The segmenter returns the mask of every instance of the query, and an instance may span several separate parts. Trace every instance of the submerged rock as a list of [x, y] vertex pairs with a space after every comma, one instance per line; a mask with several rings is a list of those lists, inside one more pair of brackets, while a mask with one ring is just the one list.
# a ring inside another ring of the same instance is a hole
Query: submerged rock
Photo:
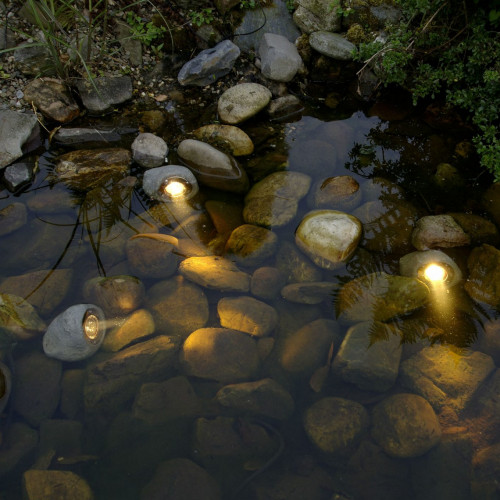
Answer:
[[174, 243], [176, 239], [163, 234], [151, 233], [151, 235], [146, 234], [134, 236], [127, 241], [125, 248], [128, 262], [131, 272], [135, 275], [141, 278], [167, 278], [173, 275], [177, 268], [179, 260], [178, 256], [174, 253], [176, 249]]
[[3, 236], [13, 232], [25, 225], [27, 221], [27, 211], [25, 203], [14, 202], [1, 209], [0, 210], [0, 236]]
[[155, 324], [152, 316], [146, 309], [139, 309], [128, 316], [116, 322], [108, 328], [102, 347], [102, 351], [114, 352], [118, 351], [127, 346], [153, 334], [155, 330]]
[[436, 247], [450, 247], [465, 246], [470, 244], [470, 238], [457, 223], [451, 215], [436, 215], [434, 216], [425, 216], [418, 220], [412, 234], [411, 240], [414, 247], [418, 250], [425, 250]]
[[206, 143], [191, 139], [186, 139], [179, 144], [177, 152], [183, 163], [186, 164], [195, 175], [200, 183], [216, 189], [238, 193], [245, 193], [249, 187], [249, 182], [247, 174], [238, 164], [235, 159]]
[[[413, 250], [411, 243], [412, 231], [418, 218], [418, 213], [415, 207], [409, 203], [402, 201], [395, 202], [387, 200], [383, 193], [380, 200], [372, 201], [365, 203], [352, 212], [363, 224], [363, 237], [360, 245], [372, 252], [382, 252], [387, 254], [394, 253], [403, 253]], [[374, 194], [379, 190], [375, 189], [371, 192]]]
[[178, 75], [178, 80], [180, 84], [184, 86], [189, 85], [201, 86], [210, 85], [223, 76], [229, 73], [232, 69], [236, 60], [240, 54], [240, 50], [234, 43], [229, 40], [224, 40], [213, 47], [202, 51], [194, 58], [187, 62], [181, 69]]
[[266, 267], [260, 267], [255, 270], [251, 277], [250, 290], [255, 297], [266, 300], [271, 300], [277, 297], [282, 287], [285, 285], [286, 281], [285, 274], [275, 267]]
[[278, 315], [275, 309], [271, 306], [254, 298], [245, 296], [239, 297], [225, 297], [220, 300], [217, 305], [217, 310], [220, 320], [221, 326], [247, 333], [255, 337], [263, 337], [271, 335], [278, 323]]
[[0, 289], [4, 292], [22, 297], [29, 295], [29, 303], [35, 307], [39, 313], [45, 316], [49, 314], [65, 299], [70, 287], [72, 281], [73, 273], [73, 269], [54, 269], [50, 270], [35, 271], [17, 276], [11, 276], [2, 281], [0, 285]]
[[66, 145], [80, 145], [86, 143], [103, 143], [116, 142], [121, 140], [121, 134], [114, 129], [110, 129], [85, 127], [80, 127], [74, 128], [67, 127], [63, 128], [59, 128], [52, 138], [56, 143]]
[[491, 245], [485, 244], [473, 249], [469, 256], [467, 264], [469, 269], [469, 276], [463, 287], [472, 299], [477, 301], [486, 303], [496, 308], [500, 307], [500, 251]]
[[379, 322], [363, 322], [355, 325], [348, 330], [333, 363], [333, 371], [341, 377], [344, 381], [352, 383], [364, 390], [382, 392], [386, 391], [393, 386], [398, 375], [399, 365], [402, 352], [401, 338], [396, 329]]
[[328, 353], [332, 344], [337, 343], [340, 337], [340, 330], [338, 325], [334, 320], [324, 319], [319, 319], [306, 324], [287, 337], [281, 348], [279, 356], [281, 366], [289, 373], [299, 376], [309, 376], [318, 368], [324, 365], [327, 361]]
[[58, 407], [61, 390], [62, 362], [49, 358], [39, 351], [33, 351], [25, 354], [16, 360], [16, 372], [14, 384], [14, 394], [13, 403], [15, 411], [25, 419], [31, 426], [38, 427], [43, 420], [51, 418]]
[[260, 364], [256, 341], [249, 336], [241, 332], [225, 328], [203, 328], [195, 331], [185, 340], [180, 355], [181, 367], [186, 375], [207, 379], [211, 379], [224, 383], [234, 383], [248, 380], [256, 374]]
[[308, 197], [308, 203], [311, 209], [325, 208], [346, 211], [351, 210], [359, 204], [362, 198], [359, 184], [352, 176], [342, 176], [330, 177], [317, 182], [314, 184]]
[[335, 462], [341, 461], [354, 452], [368, 429], [370, 419], [367, 411], [362, 405], [354, 401], [336, 397], [326, 397], [319, 400], [306, 410], [304, 417], [304, 429], [309, 439], [319, 451], [323, 453], [328, 460]]
[[67, 123], [79, 116], [80, 111], [78, 106], [72, 97], [66, 85], [60, 80], [49, 78], [38, 78], [28, 83], [24, 90], [24, 100], [33, 105], [46, 117], [61, 123]]
[[265, 260], [274, 255], [277, 247], [278, 239], [276, 234], [265, 228], [248, 224], [244, 224], [233, 230], [225, 246], [225, 253], [226, 257], [243, 266], [254, 266], [262, 264]]
[[277, 382], [269, 378], [251, 382], [245, 382], [237, 384], [226, 385], [217, 392], [216, 397], [217, 402], [224, 407], [241, 412], [267, 417], [279, 420], [284, 420], [288, 418], [293, 414], [294, 408], [294, 402], [291, 396], [287, 390]]
[[123, 410], [123, 406], [132, 399], [141, 385], [147, 382], [161, 381], [173, 375], [176, 368], [179, 346], [179, 342], [171, 337], [161, 335], [149, 340], [145, 341], [120, 351], [104, 359], [91, 364], [87, 367], [84, 390], [84, 404], [87, 412], [96, 413], [103, 417], [109, 417], [117, 414]]
[[421, 281], [416, 278], [389, 275], [385, 273], [373, 273], [353, 280], [344, 285], [338, 295], [336, 302], [337, 317], [343, 322], [354, 323], [365, 321], [386, 321], [398, 316], [410, 313], [426, 304], [430, 295], [428, 287]]
[[452, 347], [442, 346], [426, 347], [412, 357], [401, 363], [400, 376], [401, 384], [410, 390], [419, 394], [427, 399], [436, 411], [440, 411], [443, 406], [451, 406], [457, 413], [462, 413], [470, 402], [481, 383], [492, 373], [495, 368], [494, 362], [490, 356], [476, 351], [469, 352], [464, 355], [458, 353]]
[[242, 83], [230, 88], [221, 95], [218, 102], [218, 111], [220, 119], [225, 123], [235, 125], [244, 121], [250, 118], [267, 106], [272, 96], [271, 92], [265, 86], [255, 83]]
[[307, 193], [310, 187], [311, 179], [309, 176], [298, 172], [276, 172], [269, 175], [254, 185], [250, 190], [245, 198], [245, 205], [243, 213], [243, 217], [247, 223], [267, 227], [280, 227], [285, 225], [291, 221], [296, 215], [298, 207], [298, 203]]
[[333, 210], [317, 210], [308, 213], [302, 220], [295, 233], [295, 241], [298, 247], [303, 251], [319, 266], [326, 269], [334, 269], [349, 259], [354, 252], [360, 240], [362, 232], [362, 226], [358, 219], [348, 214]]
[[206, 325], [209, 317], [208, 301], [205, 294], [201, 288], [178, 275], [168, 280], [158, 282], [148, 290], [146, 304], [153, 317], [157, 332], [179, 337], [185, 338], [193, 331]]
[[83, 293], [84, 299], [93, 303], [99, 304], [107, 316], [128, 314], [138, 308], [144, 300], [145, 294], [145, 289], [143, 284], [137, 277], [125, 275], [119, 276], [96, 277], [84, 283]]
[[231, 291], [236, 292], [248, 292], [250, 285], [250, 275], [242, 271], [234, 264], [228, 260], [217, 256], [206, 256], [204, 257], [190, 257], [181, 262], [179, 268], [179, 272], [188, 279], [202, 286], [227, 292]]
[[285, 241], [279, 247], [276, 257], [276, 267], [282, 272], [285, 277], [286, 282], [291, 283], [300, 282], [320, 282], [322, 279], [322, 273], [320, 269], [311, 262], [312, 261], [300, 251], [295, 244]]
[[13, 342], [15, 340], [26, 340], [34, 337], [40, 334], [45, 330], [46, 326], [32, 305], [19, 296], [6, 293], [0, 293], [0, 338], [7, 343]]
[[54, 174], [57, 179], [67, 183], [74, 188], [87, 191], [91, 189], [100, 183], [112, 177], [116, 177], [120, 178], [128, 174], [131, 161], [131, 155], [128, 150], [121, 148], [103, 148], [105, 149], [85, 150], [78, 150], [67, 153], [58, 157], [56, 166], [54, 169]]
[[318, 304], [327, 300], [331, 300], [336, 290], [338, 290], [338, 285], [330, 282], [299, 282], [297, 283], [292, 283], [283, 287], [281, 290], [281, 296], [288, 301], [293, 302], [307, 304]]
[[51, 470], [39, 470], [31, 469], [23, 473], [23, 497], [27, 500], [40, 500], [44, 498], [52, 498], [57, 497], [63, 499], [77, 498], [80, 500], [94, 500], [94, 495], [87, 481], [73, 472], [69, 471]]
[[373, 426], [371, 432], [373, 438], [384, 450], [390, 456], [401, 458], [410, 458], [422, 455], [438, 444], [441, 438], [441, 429], [438, 419], [431, 406], [423, 397], [413, 394], [396, 394], [384, 400], [375, 407], [373, 413]]
[[217, 500], [221, 500], [221, 495], [219, 487], [214, 478], [203, 468], [190, 460], [183, 458], [176, 458], [160, 463], [158, 466], [153, 477], [146, 486], [142, 489], [140, 500], [149, 500], [165, 498], [172, 500], [186, 500], [190, 499]]

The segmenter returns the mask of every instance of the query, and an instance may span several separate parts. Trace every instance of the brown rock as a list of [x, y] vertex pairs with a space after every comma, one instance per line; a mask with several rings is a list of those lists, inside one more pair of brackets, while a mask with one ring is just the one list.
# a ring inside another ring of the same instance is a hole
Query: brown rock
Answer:
[[71, 96], [67, 87], [62, 81], [50, 78], [42, 78], [31, 81], [24, 90], [24, 100], [38, 108], [43, 115], [48, 118], [63, 123], [67, 123], [79, 116], [80, 112], [78, 106]]

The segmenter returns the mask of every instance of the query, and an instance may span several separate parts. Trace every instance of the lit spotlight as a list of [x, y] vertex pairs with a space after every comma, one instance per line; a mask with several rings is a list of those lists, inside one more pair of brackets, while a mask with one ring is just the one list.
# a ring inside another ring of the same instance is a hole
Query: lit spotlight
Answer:
[[425, 267], [423, 271], [423, 276], [427, 281], [436, 282], [443, 282], [447, 280], [448, 275], [447, 271], [444, 266], [437, 264], [433, 263]]
[[446, 254], [439, 250], [415, 251], [400, 258], [400, 274], [404, 276], [411, 276], [419, 278], [429, 284], [437, 286], [443, 285], [444, 287], [449, 288], [454, 286], [462, 280], [462, 272], [456, 263]]
[[192, 189], [192, 185], [184, 179], [179, 177], [168, 177], [165, 181], [160, 188], [164, 195], [172, 199], [181, 198], [185, 198], [190, 193]]
[[197, 194], [199, 189], [197, 181], [193, 173], [186, 167], [175, 165], [168, 165], [163, 167], [153, 168], [146, 171], [143, 178], [143, 189], [149, 196], [157, 200], [167, 202], [174, 202], [182, 200], [189, 200]]
[[98, 306], [91, 304], [78, 304], [70, 307], [53, 319], [46, 331], [43, 338], [43, 350], [47, 356], [64, 361], [77, 361], [88, 358], [98, 350], [103, 341], [106, 332], [105, 317], [103, 312]]
[[83, 327], [84, 333], [86, 337], [91, 343], [95, 343], [98, 341], [100, 333], [100, 322], [98, 316], [90, 309], [86, 311], [83, 321]]

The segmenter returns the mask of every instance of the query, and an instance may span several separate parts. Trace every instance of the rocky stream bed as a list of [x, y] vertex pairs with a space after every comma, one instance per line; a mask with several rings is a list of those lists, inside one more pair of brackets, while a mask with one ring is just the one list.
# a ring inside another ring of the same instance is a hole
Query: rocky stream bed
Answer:
[[[478, 170], [467, 125], [450, 119], [436, 103], [414, 109], [401, 89], [377, 92], [375, 68], [356, 76], [359, 66], [352, 61], [354, 25], [362, 21], [378, 32], [398, 15], [392, 3], [365, 2], [343, 21], [322, 2], [298, 1], [291, 12], [283, 1], [274, 0], [261, 9], [247, 10], [229, 38], [202, 42], [200, 29], [197, 49], [182, 59], [169, 57], [126, 75], [108, 73], [89, 82], [30, 77], [23, 73], [18, 49], [9, 63], [19, 74], [13, 89], [4, 91], [0, 113], [0, 164], [4, 186], [0, 196], [0, 499], [79, 499], [262, 499], [285, 500], [498, 499], [500, 467], [500, 265], [500, 186]], [[424, 267], [437, 262], [445, 272], [439, 283], [424, 277]], [[181, 184], [184, 195], [165, 194], [170, 177]], [[215, 2], [221, 17], [237, 7], [239, 2]], [[132, 53], [124, 48], [119, 65]]]

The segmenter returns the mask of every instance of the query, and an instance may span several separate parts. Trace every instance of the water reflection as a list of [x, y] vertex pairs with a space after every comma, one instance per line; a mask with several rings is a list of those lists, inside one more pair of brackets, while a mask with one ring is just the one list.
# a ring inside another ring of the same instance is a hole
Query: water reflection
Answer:
[[[41, 442], [53, 452], [47, 459], [35, 444], [30, 464], [43, 459], [53, 468], [69, 467], [88, 478], [98, 498], [138, 498], [151, 489], [151, 477], [202, 469], [207, 485], [218, 484], [227, 499], [235, 491], [278, 498], [297, 481], [304, 492], [320, 483], [319, 500], [346, 490], [353, 498], [371, 498], [359, 485], [365, 478], [374, 498], [415, 498], [409, 479], [417, 482], [435, 460], [448, 456], [455, 439], [467, 441], [467, 467], [472, 463], [474, 452], [497, 441], [496, 419], [484, 417], [495, 407], [494, 359], [498, 364], [497, 315], [493, 300], [487, 306], [477, 297], [494, 297], [483, 274], [484, 255], [497, 255], [494, 245], [497, 229], [482, 223], [484, 213], [466, 214], [464, 207], [476, 207], [482, 191], [466, 192], [472, 181], [465, 176], [452, 194], [446, 184], [432, 181], [435, 169], [441, 177], [454, 171], [436, 166], [453, 158], [450, 137], [439, 135], [417, 122], [387, 122], [355, 110], [344, 120], [323, 120], [307, 114], [292, 123], [274, 123], [250, 157], [239, 157], [238, 166], [250, 177], [250, 188], [243, 193], [203, 186], [193, 199], [170, 203], [156, 198], [145, 186], [149, 173], [134, 167], [96, 182], [47, 184], [39, 180], [54, 171], [53, 162], [41, 162], [41, 171], [31, 190], [15, 198], [28, 207], [27, 223], [3, 235], [0, 293], [25, 296], [45, 323], [90, 294], [108, 304], [111, 333], [100, 352], [86, 362], [50, 364], [41, 352], [40, 335], [28, 343], [9, 331], [12, 366], [23, 385], [10, 411], [16, 426], [39, 426]], [[383, 450], [398, 405], [387, 394], [410, 393], [409, 405], [424, 409], [417, 417], [425, 420], [430, 409], [417, 398], [428, 400], [444, 432], [440, 440], [419, 435], [419, 452], [403, 460]], [[414, 228], [423, 215], [438, 215], [445, 210], [460, 214], [454, 220], [472, 235], [470, 247], [443, 248], [415, 252]], [[335, 243], [332, 233], [345, 239], [350, 235], [335, 221], [312, 228], [304, 252], [296, 242], [299, 225], [318, 210], [358, 221], [361, 228], [334, 265], [317, 265]], [[83, 425], [85, 450], [68, 452], [44, 427], [57, 419]], [[340, 409], [352, 407], [361, 420], [349, 437], [349, 447], [334, 440], [317, 442], [326, 426], [315, 413], [319, 407], [341, 438], [350, 419]], [[390, 417], [377, 424], [377, 440], [369, 433], [372, 411], [380, 401]], [[428, 279], [423, 256], [445, 269], [441, 279]], [[10, 499], [20, 491], [19, 473], [7, 472]], [[43, 402], [53, 400], [44, 412], [32, 416], [36, 388]], [[0, 320], [19, 317], [19, 309], [6, 309], [6, 296], [0, 305]], [[487, 436], [479, 447], [474, 429], [480, 419]], [[54, 291], [38, 296], [57, 276], [58, 301]], [[0, 210], [13, 202], [11, 196], [1, 200]], [[37, 377], [45, 380], [44, 390], [38, 389]], [[382, 474], [390, 486], [379, 482]]]

